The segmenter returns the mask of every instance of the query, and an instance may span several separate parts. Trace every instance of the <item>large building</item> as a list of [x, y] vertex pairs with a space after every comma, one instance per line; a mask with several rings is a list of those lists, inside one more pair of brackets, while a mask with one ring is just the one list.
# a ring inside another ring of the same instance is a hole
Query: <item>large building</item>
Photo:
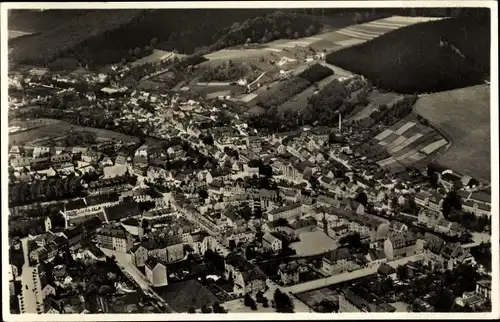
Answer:
[[146, 277], [153, 287], [160, 287], [168, 285], [167, 274], [167, 270], [166, 265], [162, 263], [157, 259], [153, 257], [149, 257], [145, 263], [145, 267]]
[[128, 252], [132, 248], [133, 244], [133, 238], [131, 234], [126, 231], [123, 227], [119, 226], [105, 226], [98, 231], [96, 235], [97, 242], [99, 246], [105, 248], [121, 252]]

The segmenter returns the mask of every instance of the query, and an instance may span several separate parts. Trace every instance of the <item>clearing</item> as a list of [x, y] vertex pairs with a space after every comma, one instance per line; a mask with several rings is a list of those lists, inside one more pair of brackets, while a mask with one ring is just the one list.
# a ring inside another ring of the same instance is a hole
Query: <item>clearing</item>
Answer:
[[367, 106], [365, 106], [359, 111], [354, 110], [347, 120], [350, 121], [355, 121], [363, 119], [369, 117], [370, 113], [376, 108], [381, 105], [386, 105], [388, 106], [402, 97], [402, 96], [396, 93], [388, 92], [381, 92], [375, 89], [369, 94], [368, 98], [370, 102]]
[[[43, 119], [49, 123], [49, 125], [43, 125], [39, 127], [9, 135], [9, 144], [16, 145], [28, 145], [35, 144], [40, 145], [54, 141], [55, 144], [64, 143], [64, 139], [71, 131], [75, 132], [82, 131], [92, 132], [95, 133], [97, 141], [107, 141], [113, 139], [120, 140], [126, 142], [139, 142], [140, 139], [120, 133], [112, 131], [88, 127], [73, 125], [63, 121]], [[15, 122], [19, 126], [23, 122]]]
[[460, 89], [427, 95], [419, 98], [414, 107], [415, 111], [433, 124], [451, 140], [452, 146], [441, 156], [436, 161], [442, 165], [461, 173], [469, 175], [479, 180], [490, 182], [491, 155], [490, 144], [490, 87], [486, 85], [480, 85]]

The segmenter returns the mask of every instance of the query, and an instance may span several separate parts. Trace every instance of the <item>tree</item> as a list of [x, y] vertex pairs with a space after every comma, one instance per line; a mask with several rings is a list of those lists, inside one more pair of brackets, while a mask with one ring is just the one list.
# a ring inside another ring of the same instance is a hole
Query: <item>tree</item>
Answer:
[[200, 197], [201, 198], [205, 200], [206, 199], [209, 197], [208, 192], [204, 189], [200, 189], [198, 193]]
[[256, 305], [255, 301], [247, 292], [244, 297], [244, 305], [248, 307], [251, 307]]
[[212, 307], [214, 313], [227, 313], [227, 311], [218, 303], [220, 302], [215, 302]]
[[295, 32], [293, 36], [293, 38], [298, 39], [299, 37], [299, 33], [297, 32]]
[[408, 278], [408, 274], [407, 269], [405, 265], [399, 265], [396, 270], [398, 279], [403, 280], [404, 280]]
[[194, 307], [190, 307], [187, 312], [188, 313], [192, 314], [196, 313], [196, 309]]
[[354, 200], [357, 202], [361, 203], [364, 207], [366, 207], [368, 203], [368, 198], [365, 192], [360, 192], [356, 197]]
[[320, 312], [323, 313], [334, 313], [332, 312], [338, 313], [339, 309], [339, 305], [331, 300], [325, 299], [324, 299], [319, 303], [320, 307]]
[[137, 58], [140, 54], [141, 52], [141, 49], [138, 47], [137, 46], [134, 50], [134, 54]]
[[284, 293], [283, 293], [279, 288], [275, 290], [274, 295], [274, 300], [275, 304], [276, 312], [281, 313], [293, 313], [294, 311], [294, 306], [292, 301], [288, 295]]
[[212, 309], [211, 308], [204, 304], [201, 309], [201, 312], [204, 313], [212, 313]]

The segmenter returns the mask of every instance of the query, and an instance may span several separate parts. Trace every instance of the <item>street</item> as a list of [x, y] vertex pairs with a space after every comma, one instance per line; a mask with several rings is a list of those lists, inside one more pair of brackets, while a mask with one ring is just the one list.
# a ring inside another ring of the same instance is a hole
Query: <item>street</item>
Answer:
[[22, 270], [22, 274], [20, 278], [22, 285], [22, 293], [18, 296], [19, 300], [20, 312], [23, 313], [37, 313], [38, 311], [43, 312], [43, 300], [38, 273], [36, 267], [29, 267], [28, 248], [28, 238], [24, 238], [21, 240], [25, 261]]
[[[351, 280], [374, 274], [377, 272], [379, 265], [375, 265], [371, 267], [367, 267], [350, 272], [346, 272], [341, 274], [335, 275], [325, 278], [315, 280], [287, 287], [282, 288], [283, 292], [295, 294], [304, 292]], [[411, 261], [414, 261], [422, 259], [424, 255], [422, 254], [417, 254], [412, 256], [406, 257], [389, 262], [386, 263], [395, 268], [398, 266], [403, 265]]]
[[141, 288], [145, 293], [150, 294], [163, 304], [166, 309], [171, 313], [176, 313], [156, 292], [152, 289], [149, 282], [139, 269], [131, 262], [131, 258], [130, 254], [125, 253], [111, 250], [104, 248], [100, 248], [106, 256], [110, 257], [114, 255], [117, 263], [124, 273], [126, 275], [133, 279]]

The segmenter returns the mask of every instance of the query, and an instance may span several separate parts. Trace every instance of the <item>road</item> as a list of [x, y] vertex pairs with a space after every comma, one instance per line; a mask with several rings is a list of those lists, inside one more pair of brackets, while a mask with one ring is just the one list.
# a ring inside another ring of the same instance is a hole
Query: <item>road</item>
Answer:
[[[371, 267], [367, 267], [349, 272], [344, 273], [308, 282], [287, 287], [281, 290], [290, 293], [295, 294], [304, 292], [351, 280], [357, 279], [366, 276], [374, 274], [377, 272], [379, 265], [375, 265]], [[389, 262], [386, 263], [395, 268], [398, 266], [403, 265], [411, 261], [415, 261], [421, 259], [425, 256], [421, 254], [414, 255]]]
[[127, 276], [133, 279], [141, 288], [145, 293], [150, 294], [160, 302], [171, 313], [176, 313], [161, 296], [158, 295], [152, 288], [149, 282], [139, 269], [131, 262], [130, 254], [125, 253], [111, 250], [104, 248], [100, 248], [106, 256], [110, 257], [114, 255], [117, 263], [124, 273]]
[[22, 268], [22, 274], [20, 278], [22, 285], [22, 293], [18, 296], [19, 300], [19, 304], [21, 313], [37, 313], [37, 308], [39, 311], [43, 311], [43, 300], [38, 273], [36, 267], [29, 267], [28, 248], [28, 237], [21, 240], [23, 250], [24, 258], [24, 264]]

